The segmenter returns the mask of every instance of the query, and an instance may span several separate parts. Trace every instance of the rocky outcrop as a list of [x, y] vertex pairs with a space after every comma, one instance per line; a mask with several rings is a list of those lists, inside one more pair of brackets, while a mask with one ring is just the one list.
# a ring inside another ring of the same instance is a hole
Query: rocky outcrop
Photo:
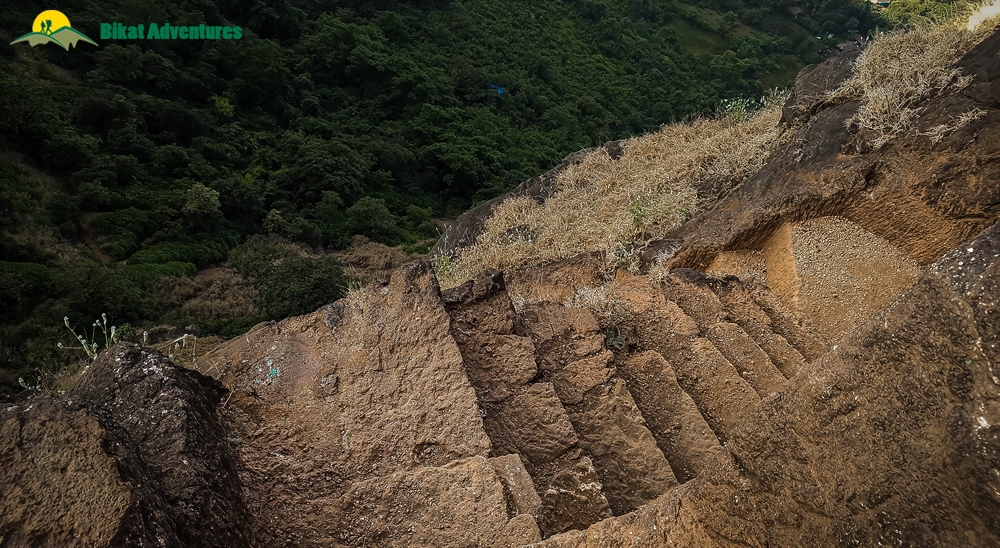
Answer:
[[[968, 86], [925, 100], [915, 126], [875, 152], [858, 145], [864, 139], [845, 123], [856, 112], [858, 102], [835, 104], [819, 101], [808, 108], [809, 116], [784, 148], [773, 153], [767, 164], [721, 203], [677, 229], [668, 239], [682, 241], [669, 265], [720, 274], [751, 275], [768, 284], [789, 308], [812, 320], [825, 336], [836, 340], [889, 303], [915, 280], [917, 274], [946, 252], [1000, 220], [1000, 186], [984, 182], [1000, 179], [1000, 108], [1000, 87], [995, 59], [1000, 49], [999, 31], [971, 50], [955, 67], [972, 78]], [[811, 71], [795, 87], [817, 87], [821, 82], [839, 80], [846, 70], [833, 59]], [[926, 132], [979, 108], [984, 116], [959, 128], [937, 143]], [[788, 106], [791, 111], [802, 111], [797, 91]]]
[[66, 403], [46, 398], [36, 398], [22, 404], [6, 406], [0, 414], [0, 546], [70, 546], [76, 544], [99, 547], [113, 546], [123, 522], [132, 521], [133, 496], [130, 487], [120, 479], [115, 459], [102, 446], [104, 439], [110, 436], [94, 417]]
[[855, 62], [864, 49], [852, 46], [820, 63], [807, 66], [800, 70], [783, 106], [781, 123], [792, 126], [804, 123], [817, 111], [825, 107], [827, 94], [835, 90], [853, 75]]
[[263, 545], [328, 546], [332, 543], [353, 546], [482, 546], [506, 543], [509, 536], [538, 536], [531, 513], [511, 524], [509, 512], [532, 504], [508, 499], [514, 493], [488, 459], [493, 445], [485, 431], [477, 397], [464, 370], [460, 350], [449, 332], [449, 319], [436, 282], [427, 262], [416, 262], [399, 269], [387, 284], [374, 284], [314, 313], [268, 325], [215, 351], [204, 363], [215, 363], [217, 374], [232, 394], [227, 410], [235, 434], [240, 438], [239, 453], [244, 466], [240, 475], [255, 513], [253, 526]]
[[253, 546], [253, 533], [245, 528], [249, 520], [233, 452], [218, 410], [224, 393], [220, 384], [196, 372], [176, 367], [160, 353], [130, 345], [120, 345], [100, 355], [65, 400], [39, 396], [5, 408], [0, 416], [0, 493], [4, 510], [0, 515], [0, 543], [5, 546]]

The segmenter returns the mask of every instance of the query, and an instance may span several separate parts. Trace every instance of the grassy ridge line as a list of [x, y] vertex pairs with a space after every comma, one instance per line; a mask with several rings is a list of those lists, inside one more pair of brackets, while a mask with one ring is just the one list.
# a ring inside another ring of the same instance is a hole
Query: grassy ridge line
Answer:
[[[614, 162], [602, 148], [586, 157], [581, 164], [568, 168], [558, 176], [552, 196], [541, 205], [528, 198], [513, 198], [499, 205], [475, 244], [444, 264], [440, 275], [443, 288], [459, 285], [487, 268], [512, 269], [594, 252], [602, 254], [608, 274], [622, 266], [636, 272], [637, 264], [626, 250], [662, 236], [698, 212], [695, 189], [711, 180], [724, 180], [735, 186], [762, 167], [771, 153], [795, 132], [782, 132], [778, 125], [781, 113], [779, 100], [746, 118], [729, 116], [664, 126], [660, 131], [627, 141], [623, 157]], [[861, 100], [859, 110], [849, 121], [855, 131], [866, 131], [874, 150], [914, 127], [921, 101], [946, 89], [965, 86], [970, 80], [952, 65], [993, 31], [997, 18], [969, 31], [964, 18], [952, 23], [881, 34], [865, 50], [857, 61], [854, 76], [827, 97], [830, 102]], [[574, 298], [575, 304], [591, 308], [600, 317], [615, 309], [614, 280], [600, 287], [588, 289], [584, 298]], [[933, 129], [929, 135], [933, 140], [982, 114], [966, 112], [950, 126]], [[662, 275], [663, 264], [657, 264], [649, 272], [651, 279]]]
[[697, 187], [710, 179], [735, 186], [762, 166], [771, 152], [789, 136], [778, 127], [781, 111], [779, 97], [757, 113], [706, 119], [667, 125], [657, 132], [625, 141], [623, 157], [613, 161], [603, 149], [589, 155], [578, 165], [570, 166], [557, 177], [553, 194], [541, 206], [530, 198], [515, 198], [504, 202], [497, 208], [474, 246], [464, 249], [441, 274], [442, 287], [453, 287], [475, 276], [485, 268], [507, 269], [569, 257], [588, 252], [603, 252], [609, 269], [629, 261], [624, 254], [625, 247], [661, 237], [698, 213]]

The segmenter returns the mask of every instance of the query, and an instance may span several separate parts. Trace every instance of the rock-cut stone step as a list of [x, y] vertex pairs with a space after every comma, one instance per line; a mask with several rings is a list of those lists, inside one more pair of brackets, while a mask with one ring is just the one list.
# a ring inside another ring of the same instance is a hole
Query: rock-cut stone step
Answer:
[[[629, 320], [624, 324], [628, 347], [633, 352], [652, 350], [669, 359], [681, 388], [690, 395], [702, 416], [721, 441], [725, 441], [741, 417], [748, 415], [759, 403], [760, 397], [736, 369], [711, 341], [703, 336], [698, 321], [711, 326], [728, 318], [714, 293], [703, 285], [699, 286], [668, 278], [663, 284], [654, 284], [646, 278], [621, 273], [616, 279], [621, 301], [629, 315]], [[685, 312], [684, 306], [693, 311], [699, 321]]]
[[696, 321], [697, 325], [705, 332], [714, 325], [721, 322], [734, 323], [740, 326], [768, 356], [775, 367], [787, 378], [795, 374], [805, 362], [801, 354], [782, 337], [771, 330], [769, 316], [763, 312], [737, 278], [729, 277], [723, 280], [715, 280], [700, 272], [688, 269], [677, 269], [662, 282], [662, 289], [667, 299], [675, 302]]
[[[581, 447], [581, 438], [556, 391], [587, 391], [587, 374], [556, 379], [540, 377], [535, 357], [535, 344], [530, 337], [514, 334], [514, 325], [520, 321], [513, 308], [501, 272], [491, 270], [479, 279], [448, 291], [443, 295], [451, 320], [451, 333], [462, 355], [465, 372], [476, 393], [484, 428], [492, 444], [491, 455], [507, 469], [515, 468], [514, 457], [522, 465], [533, 485], [537, 501], [522, 492], [517, 505], [534, 508], [531, 513], [545, 536], [573, 529], [581, 529], [612, 515], [602, 480], [593, 462]], [[504, 482], [505, 489], [513, 493], [509, 482]], [[584, 362], [576, 367], [589, 370]], [[602, 372], [596, 370], [598, 383]]]
[[710, 280], [709, 285], [728, 312], [733, 322], [739, 325], [752, 337], [786, 378], [793, 377], [804, 364], [805, 360], [800, 352], [792, 347], [786, 339], [772, 330], [771, 319], [757, 304], [755, 300], [740, 280], [734, 276], [728, 276], [720, 280]]
[[699, 411], [694, 401], [678, 384], [673, 368], [660, 354], [654, 351], [646, 351], [632, 356], [618, 364], [618, 370], [664, 455], [670, 463], [675, 475], [680, 482], [686, 482], [697, 476], [722, 448], [717, 437]]
[[811, 362], [827, 353], [830, 349], [831, 345], [825, 342], [812, 325], [807, 321], [799, 318], [785, 306], [781, 299], [765, 286], [756, 281], [744, 282], [744, 285], [760, 309], [766, 313], [771, 320], [770, 327], [773, 332], [783, 337], [802, 355], [806, 362]]
[[720, 322], [708, 328], [705, 332], [706, 336], [737, 370], [744, 379], [750, 384], [761, 398], [767, 397], [782, 389], [786, 383], [786, 379], [773, 363], [770, 358], [746, 332], [738, 324], [726, 322]]
[[541, 379], [551, 381], [579, 437], [579, 446], [592, 461], [603, 481], [603, 490], [614, 514], [626, 513], [652, 501], [678, 484], [669, 462], [664, 456], [626, 385], [611, 363], [613, 354], [604, 348], [604, 338], [592, 313], [586, 310], [569, 308], [557, 303], [540, 303], [527, 306], [521, 319], [520, 331], [530, 337], [536, 348]]
[[690, 395], [708, 424], [723, 442], [728, 439], [744, 416], [748, 416], [759, 403], [760, 398], [747, 381], [742, 378], [734, 367], [709, 339], [699, 337], [691, 341], [688, 347], [677, 352], [670, 353], [679, 385]]

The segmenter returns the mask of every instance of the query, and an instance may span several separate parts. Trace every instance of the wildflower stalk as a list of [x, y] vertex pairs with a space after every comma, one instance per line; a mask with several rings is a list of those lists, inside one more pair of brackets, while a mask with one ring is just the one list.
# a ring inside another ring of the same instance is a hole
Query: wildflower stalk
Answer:
[[59, 349], [75, 350], [83, 350], [90, 361], [95, 361], [99, 353], [99, 346], [96, 340], [98, 327], [104, 334], [104, 348], [109, 348], [117, 342], [116, 326], [108, 326], [106, 314], [102, 314], [100, 319], [95, 320], [92, 325], [92, 331], [88, 340], [85, 327], [82, 335], [77, 333], [70, 324], [68, 316], [64, 316], [64, 324], [77, 341], [78, 346], [65, 347], [61, 342], [56, 344]]

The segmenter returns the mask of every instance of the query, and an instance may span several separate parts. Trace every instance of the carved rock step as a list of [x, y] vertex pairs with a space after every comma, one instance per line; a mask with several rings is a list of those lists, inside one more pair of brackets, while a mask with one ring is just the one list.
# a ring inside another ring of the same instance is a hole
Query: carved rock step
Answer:
[[622, 274], [617, 279], [622, 301], [631, 319], [622, 324], [622, 335], [629, 350], [635, 352], [651, 350], [669, 358], [680, 387], [691, 396], [702, 416], [721, 441], [725, 441], [738, 420], [752, 411], [760, 401], [760, 397], [736, 369], [702, 333], [697, 322], [676, 303], [666, 298], [669, 291], [688, 305], [708, 327], [727, 317], [714, 293], [707, 288], [669, 281], [663, 285], [664, 291], [644, 277]]
[[738, 279], [731, 277], [724, 280], [713, 280], [702, 273], [687, 269], [678, 269], [664, 280], [662, 288], [666, 298], [678, 304], [682, 310], [693, 318], [701, 330], [706, 331], [719, 322], [735, 323], [740, 326], [768, 356], [773, 364], [787, 378], [795, 374], [806, 361], [783, 337], [774, 333], [770, 327], [771, 318], [760, 309]]
[[773, 332], [783, 337], [802, 355], [806, 362], [811, 362], [827, 353], [832, 345], [825, 342], [812, 325], [806, 320], [799, 318], [782, 303], [781, 299], [765, 286], [755, 281], [744, 282], [744, 285], [760, 309], [767, 314], [771, 321], [769, 326]]
[[737, 324], [725, 322], [720, 322], [708, 328], [705, 335], [728, 360], [762, 398], [769, 396], [784, 387], [786, 383], [786, 379], [774, 365], [769, 357], [745, 331]]
[[731, 316], [734, 322], [740, 325], [770, 357], [775, 366], [788, 378], [794, 376], [805, 363], [804, 357], [783, 338], [771, 329], [771, 318], [761, 309], [740, 280], [732, 275], [719, 280], [711, 280], [709, 284]]
[[[586, 361], [580, 363], [581, 375], [566, 375], [556, 378], [540, 376], [535, 357], [535, 343], [531, 338], [513, 333], [519, 319], [505, 290], [503, 277], [498, 271], [492, 271], [475, 281], [445, 292], [443, 296], [452, 320], [451, 331], [462, 355], [465, 371], [476, 392], [485, 430], [491, 441], [494, 461], [510, 467], [515, 459], [528, 475], [535, 499], [522, 492], [516, 504], [509, 495], [507, 504], [532, 507], [531, 513], [546, 536], [573, 529], [581, 529], [612, 515], [602, 481], [591, 459], [584, 455], [577, 432], [556, 390], [574, 394], [582, 402], [583, 392], [607, 379], [598, 371], [593, 383], [588, 384]], [[513, 493], [513, 484], [526, 482], [504, 481], [502, 471], [500, 475], [506, 490]], [[601, 350], [600, 339], [595, 346], [591, 341], [590, 346]]]
[[687, 348], [671, 353], [679, 385], [692, 397], [705, 419], [722, 441], [728, 439], [738, 423], [759, 404], [760, 398], [747, 382], [739, 374], [733, 366], [709, 340], [704, 338], [696, 338]]
[[536, 349], [542, 378], [551, 380], [579, 437], [579, 445], [585, 455], [591, 458], [603, 482], [603, 491], [615, 515], [631, 511], [654, 500], [668, 490], [678, 485], [670, 464], [661, 451], [626, 386], [611, 364], [612, 353], [604, 348], [604, 338], [592, 313], [586, 310], [569, 308], [556, 303], [540, 303], [526, 307], [520, 325], [520, 330], [531, 337]]
[[714, 455], [723, 451], [718, 439], [701, 414], [693, 400], [678, 384], [673, 368], [660, 354], [653, 350], [632, 356], [618, 365], [619, 374], [624, 378], [637, 406], [679, 481], [686, 482], [700, 474]]
[[615, 515], [631, 511], [654, 500], [668, 490], [679, 485], [670, 464], [660, 449], [622, 379], [616, 377], [608, 382], [597, 386], [585, 394], [581, 403], [568, 408], [569, 416], [579, 434], [581, 447], [593, 460], [603, 480], [603, 490]]

